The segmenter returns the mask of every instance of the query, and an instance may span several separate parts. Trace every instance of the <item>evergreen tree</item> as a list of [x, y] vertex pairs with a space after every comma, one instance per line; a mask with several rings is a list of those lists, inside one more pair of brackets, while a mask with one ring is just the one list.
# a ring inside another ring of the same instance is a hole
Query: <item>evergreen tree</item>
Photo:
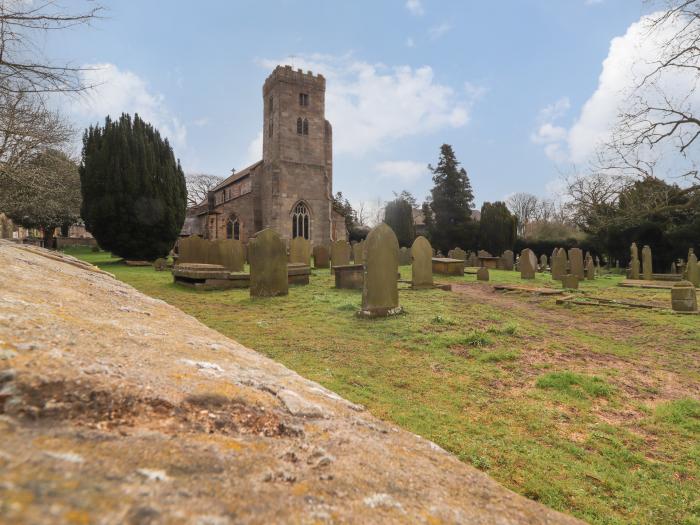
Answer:
[[478, 231], [475, 223], [471, 218], [471, 213], [474, 197], [471, 185], [465, 169], [461, 168], [450, 145], [444, 143], [441, 147], [440, 157], [436, 167], [428, 166], [433, 175], [434, 186], [431, 192], [432, 200], [430, 204], [433, 213], [430, 233], [431, 241], [434, 247], [446, 253], [449, 249], [458, 246], [464, 249], [474, 247]]
[[492, 254], [498, 256], [506, 250], [512, 250], [516, 240], [517, 234], [517, 220], [515, 216], [511, 214], [504, 202], [497, 201], [493, 203], [485, 202], [481, 209], [481, 217], [479, 223], [479, 244], [480, 248], [488, 251]]
[[125, 113], [116, 122], [106, 117], [104, 127], [92, 126], [86, 130], [83, 139], [82, 161], [79, 169], [83, 201], [81, 213], [87, 227], [102, 248], [126, 259], [150, 260], [167, 255], [177, 239], [185, 217], [187, 191], [183, 172], [167, 140], [162, 138], [156, 129], [136, 115], [132, 118]]
[[391, 227], [397, 237], [400, 246], [410, 247], [415, 237], [415, 229], [413, 217], [413, 208], [415, 205], [415, 199], [408, 191], [403, 191], [393, 200], [387, 203], [384, 212], [384, 222]]

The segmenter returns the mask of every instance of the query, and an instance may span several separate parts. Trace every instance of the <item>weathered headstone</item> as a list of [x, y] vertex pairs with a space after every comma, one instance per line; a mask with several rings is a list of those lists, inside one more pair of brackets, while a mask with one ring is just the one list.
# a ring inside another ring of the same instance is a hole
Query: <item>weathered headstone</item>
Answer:
[[633, 242], [630, 248], [630, 279], [637, 280], [640, 278], [640, 264], [638, 256], [638, 249], [636, 243]]
[[549, 265], [548, 259], [546, 254], [542, 254], [540, 257], [539, 266], [539, 270], [542, 272], [546, 271]]
[[477, 280], [482, 281], [489, 281], [489, 272], [488, 268], [484, 267], [480, 267], [477, 271], [476, 276]]
[[311, 245], [310, 241], [299, 235], [290, 241], [289, 250], [289, 263], [300, 263], [310, 267]]
[[567, 263], [567, 254], [565, 249], [561, 248], [556, 250], [552, 260], [551, 271], [553, 280], [561, 280], [567, 273], [566, 269]]
[[680, 281], [675, 284], [671, 290], [672, 308], [674, 311], [687, 312], [694, 312], [698, 310], [697, 303], [697, 296], [696, 289], [690, 281]]
[[514, 267], [514, 253], [510, 250], [505, 250], [501, 256], [501, 267], [503, 270], [512, 271]]
[[333, 266], [348, 265], [350, 262], [350, 252], [351, 248], [349, 243], [343, 240], [334, 241], [331, 245], [331, 265]]
[[479, 250], [477, 254], [478, 257], [491, 257], [492, 255], [491, 253], [485, 250]]
[[153, 266], [156, 271], [163, 271], [167, 269], [167, 260], [164, 258], [158, 258], [153, 262]]
[[355, 264], [362, 264], [364, 261], [364, 239], [352, 245], [352, 259]]
[[570, 273], [576, 276], [579, 280], [583, 280], [585, 276], [583, 260], [583, 254], [581, 248], [571, 248], [569, 251]]
[[645, 245], [642, 250], [642, 272], [644, 280], [653, 280], [652, 256], [651, 248], [647, 245]]
[[329, 268], [330, 264], [330, 259], [328, 247], [324, 245], [318, 245], [313, 247], [314, 268]]
[[403, 266], [410, 265], [411, 263], [411, 251], [409, 248], [405, 247], [401, 247], [399, 251], [399, 265]]
[[478, 257], [476, 253], [472, 251], [470, 251], [467, 258], [466, 266], [473, 267], [478, 267], [480, 264]]
[[183, 238], [178, 241], [178, 264], [187, 263], [208, 263], [208, 255], [209, 249], [208, 245], [209, 241], [205, 240], [198, 236], [190, 236], [192, 237]]
[[264, 229], [249, 240], [248, 248], [250, 264], [250, 297], [268, 297], [288, 294], [288, 275], [286, 249], [285, 244], [277, 232], [271, 229]]
[[698, 260], [692, 247], [689, 251], [687, 262], [687, 280], [691, 282], [696, 288], [700, 287], [700, 266], [698, 266]]
[[381, 223], [370, 231], [366, 239], [364, 279], [362, 298], [362, 307], [359, 314], [363, 316], [373, 317], [394, 315], [400, 312], [397, 281], [398, 267], [398, 240], [392, 229], [386, 223]]
[[453, 254], [451, 258], [462, 260], [466, 263], [467, 259], [467, 253], [463, 250], [458, 247], [453, 250]]
[[562, 287], [566, 289], [578, 289], [579, 285], [579, 280], [577, 276], [572, 274], [568, 274], [562, 277]]
[[240, 240], [228, 239], [224, 240], [210, 241], [207, 260], [208, 264], [218, 264], [222, 266], [227, 270], [231, 272], [242, 272], [244, 269], [244, 246]]
[[432, 249], [428, 240], [424, 236], [420, 236], [415, 239], [411, 248], [412, 260], [412, 288], [431, 288], [433, 285], [432, 260]]
[[594, 262], [592, 257], [588, 257], [585, 269], [586, 277], [587, 280], [594, 280], [595, 278], [595, 271], [596, 271]]
[[[533, 252], [530, 249], [526, 248], [521, 251], [519, 259], [519, 267], [521, 275], [521, 279], [534, 279], [535, 277], [536, 259]], [[535, 262], [532, 262], [534, 258]]]

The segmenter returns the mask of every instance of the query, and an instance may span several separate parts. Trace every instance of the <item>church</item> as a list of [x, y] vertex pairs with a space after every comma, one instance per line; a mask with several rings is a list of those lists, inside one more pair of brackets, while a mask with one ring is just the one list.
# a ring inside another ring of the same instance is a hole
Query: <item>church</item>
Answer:
[[266, 228], [273, 228], [286, 240], [300, 236], [310, 240], [313, 245], [328, 244], [333, 240], [348, 239], [344, 217], [332, 208], [332, 127], [325, 117], [325, 77], [288, 66], [277, 66], [265, 81], [263, 88], [263, 159], [241, 170], [235, 172], [211, 190], [207, 201], [189, 209], [183, 230], [183, 234], [197, 234], [210, 239], [237, 239], [245, 242], [257, 232]]

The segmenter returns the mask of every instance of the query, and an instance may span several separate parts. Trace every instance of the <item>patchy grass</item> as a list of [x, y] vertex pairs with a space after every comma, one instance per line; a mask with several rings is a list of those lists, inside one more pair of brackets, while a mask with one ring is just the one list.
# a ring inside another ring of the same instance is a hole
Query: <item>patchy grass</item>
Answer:
[[[462, 277], [435, 276], [437, 281], [455, 284], [455, 291], [400, 289], [400, 301], [407, 314], [388, 319], [367, 320], [355, 318], [362, 298], [359, 291], [334, 289], [328, 270], [315, 271], [309, 286], [292, 286], [287, 297], [251, 299], [247, 290], [201, 292], [174, 286], [170, 272], [156, 272], [150, 267], [127, 267], [106, 254], [77, 249], [69, 252], [96, 264], [144, 292], [171, 303], [206, 324], [356, 402], [364, 404], [373, 414], [432, 440], [464, 461], [484, 471], [509, 488], [544, 504], [596, 524], [700, 524], [700, 318], [642, 310], [557, 306], [554, 298], [518, 293], [493, 293], [488, 285], [476, 283], [473, 274]], [[669, 291], [617, 288], [621, 276], [610, 276], [582, 283], [579, 293], [669, 305]], [[521, 283], [517, 272], [490, 271], [492, 283]], [[547, 274], [537, 274], [530, 286], [558, 287]], [[410, 267], [401, 267], [402, 278], [410, 279]]]

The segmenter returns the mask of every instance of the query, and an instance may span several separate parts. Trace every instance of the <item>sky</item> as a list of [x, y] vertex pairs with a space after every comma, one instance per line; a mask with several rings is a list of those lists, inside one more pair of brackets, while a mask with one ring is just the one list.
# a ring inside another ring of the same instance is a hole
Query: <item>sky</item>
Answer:
[[89, 25], [50, 35], [45, 51], [52, 59], [90, 67], [85, 80], [99, 85], [90, 93], [57, 102], [79, 129], [123, 112], [138, 112], [168, 137], [186, 173], [206, 173], [225, 176], [261, 158], [262, 83], [277, 63], [325, 74], [327, 81], [326, 114], [334, 131], [334, 191], [341, 191], [353, 204], [391, 199], [396, 191], [409, 190], [421, 202], [433, 186], [427, 164], [436, 164], [441, 143], [450, 143], [472, 182], [477, 208], [485, 201], [501, 200], [518, 191], [553, 198], [561, 188], [561, 175], [586, 162], [611, 126], [622, 91], [631, 83], [631, 61], [645, 43], [639, 20], [650, 7], [641, 0], [504, 0], [500, 2], [469, 0], [308, 0], [170, 1], [103, 0], [104, 18]]

